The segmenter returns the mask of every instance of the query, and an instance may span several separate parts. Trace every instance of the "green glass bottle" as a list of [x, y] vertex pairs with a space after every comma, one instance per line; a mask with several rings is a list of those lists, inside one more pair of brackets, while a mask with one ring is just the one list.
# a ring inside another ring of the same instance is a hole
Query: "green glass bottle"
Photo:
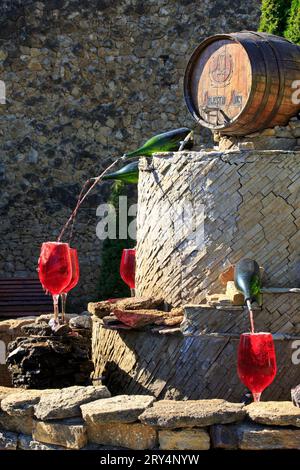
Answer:
[[244, 258], [237, 263], [235, 267], [234, 279], [235, 287], [244, 295], [246, 303], [247, 301], [251, 302], [255, 300], [257, 301], [261, 290], [261, 280], [260, 271], [258, 263], [254, 260], [248, 258]]
[[131, 184], [137, 184], [138, 182], [139, 174], [139, 170], [138, 166], [140, 162], [137, 161], [130, 163], [123, 167], [121, 169], [103, 176], [103, 180], [116, 180]]
[[178, 151], [182, 145], [182, 149], [191, 149], [193, 146], [193, 131], [188, 128], [180, 128], [165, 132], [157, 135], [151, 138], [145, 142], [143, 146], [132, 152], [125, 153], [123, 157], [124, 159], [131, 158], [139, 156], [151, 156], [157, 152], [163, 152]]

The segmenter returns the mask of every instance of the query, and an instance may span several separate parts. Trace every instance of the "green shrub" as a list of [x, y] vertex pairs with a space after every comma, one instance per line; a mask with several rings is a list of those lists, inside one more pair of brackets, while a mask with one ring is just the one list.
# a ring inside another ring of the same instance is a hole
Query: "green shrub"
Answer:
[[[260, 23], [259, 27], [259, 31], [265, 32], [276, 35], [283, 36], [286, 28], [287, 19], [289, 14], [290, 9], [292, 0], [263, 0], [262, 2]], [[298, 0], [295, 1], [298, 3]]]
[[284, 32], [284, 36], [291, 41], [297, 44], [300, 44], [300, 0], [292, 0], [291, 6], [288, 18], [287, 19], [287, 26]]
[[[103, 243], [101, 268], [98, 291], [99, 300], [104, 300], [109, 298], [128, 297], [130, 296], [130, 289], [121, 279], [119, 271], [122, 252], [124, 248], [131, 248], [135, 246], [135, 240], [128, 239], [126, 240], [122, 240], [118, 239], [114, 240], [107, 238]], [[115, 182], [112, 186], [110, 197], [108, 202], [112, 204], [115, 208], [117, 213], [117, 229], [118, 231], [119, 221], [118, 208], [119, 196], [123, 195], [127, 195], [129, 186], [120, 182]], [[133, 197], [129, 198], [129, 202]]]

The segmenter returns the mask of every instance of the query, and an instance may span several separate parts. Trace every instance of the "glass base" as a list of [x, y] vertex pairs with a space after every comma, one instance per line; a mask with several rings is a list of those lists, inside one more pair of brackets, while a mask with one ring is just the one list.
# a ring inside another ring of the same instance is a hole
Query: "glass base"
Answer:
[[262, 393], [252, 393], [254, 401], [255, 402], [260, 402], [261, 394]]

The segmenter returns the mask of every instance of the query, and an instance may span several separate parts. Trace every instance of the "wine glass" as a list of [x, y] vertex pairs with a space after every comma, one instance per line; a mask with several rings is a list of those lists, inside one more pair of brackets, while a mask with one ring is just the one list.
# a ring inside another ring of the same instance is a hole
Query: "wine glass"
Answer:
[[271, 384], [277, 373], [275, 348], [273, 338], [270, 333], [241, 333], [238, 351], [238, 374], [240, 379], [244, 384], [252, 393], [254, 401], [259, 403], [261, 394], [265, 388]]
[[51, 293], [53, 298], [54, 312], [54, 319], [57, 324], [58, 322], [58, 305], [59, 295], [70, 282], [72, 277], [72, 264], [69, 246], [67, 243], [55, 242], [44, 242], [41, 247], [40, 256], [38, 262], [38, 273], [40, 281], [45, 290]]
[[136, 250], [134, 249], [123, 249], [121, 260], [120, 269], [120, 274], [122, 279], [130, 288], [131, 292], [131, 296], [135, 296], [135, 278], [136, 256]]
[[80, 274], [79, 267], [78, 254], [76, 249], [74, 248], [69, 248], [70, 252], [72, 269], [72, 276], [69, 284], [65, 287], [64, 286], [63, 292], [60, 293], [61, 298], [62, 316], [62, 320], [64, 323], [65, 319], [66, 307], [67, 295], [69, 291], [75, 287], [78, 283]]

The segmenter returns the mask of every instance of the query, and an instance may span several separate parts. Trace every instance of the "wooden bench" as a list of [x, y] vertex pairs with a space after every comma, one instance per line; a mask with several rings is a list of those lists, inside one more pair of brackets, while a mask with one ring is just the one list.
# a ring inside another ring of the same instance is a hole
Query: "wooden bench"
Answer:
[[13, 317], [36, 316], [43, 313], [48, 313], [53, 311], [52, 297], [45, 294], [38, 279], [14, 278], [6, 278], [4, 279], [0, 279], [0, 318], [6, 317], [15, 318]]

